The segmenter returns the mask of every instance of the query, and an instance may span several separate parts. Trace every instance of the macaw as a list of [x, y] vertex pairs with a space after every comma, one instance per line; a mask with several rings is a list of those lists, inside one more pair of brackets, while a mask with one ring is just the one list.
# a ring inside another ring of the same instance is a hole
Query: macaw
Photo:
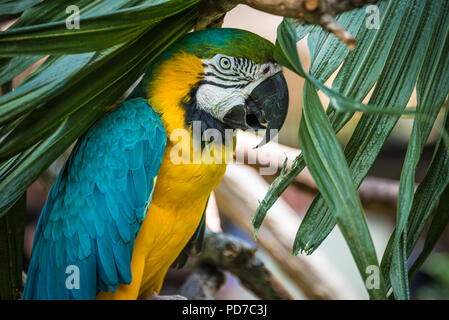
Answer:
[[181, 145], [189, 151], [195, 143], [203, 148], [218, 145], [211, 153], [214, 160], [223, 160], [223, 137], [215, 135], [210, 139], [195, 138], [193, 126], [199, 122], [202, 135], [213, 129], [224, 136], [226, 130], [267, 128], [265, 142], [272, 138], [271, 129], [279, 130], [285, 120], [288, 104], [288, 89], [281, 67], [274, 59], [274, 45], [267, 40], [250, 32], [237, 29], [219, 28], [189, 33], [175, 42], [148, 67], [142, 80], [127, 100], [104, 115], [79, 139], [51, 189], [37, 225], [33, 242], [32, 254], [22, 299], [138, 299], [159, 293], [168, 269], [204, 228], [204, 214], [209, 195], [219, 183], [225, 172], [227, 161], [172, 161], [179, 153], [179, 140], [174, 139], [183, 129], [188, 135]]

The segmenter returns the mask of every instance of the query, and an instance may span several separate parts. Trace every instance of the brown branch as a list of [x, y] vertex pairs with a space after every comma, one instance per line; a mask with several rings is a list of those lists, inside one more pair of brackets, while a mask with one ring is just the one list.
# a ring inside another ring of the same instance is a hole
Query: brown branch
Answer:
[[195, 30], [200, 30], [210, 28], [216, 28], [221, 27], [224, 19], [225, 14], [239, 4], [240, 1], [234, 0], [202, 0], [199, 11], [199, 17], [195, 26]]
[[[352, 299], [357, 297], [347, 285], [341, 274], [323, 252], [317, 252], [313, 255], [305, 257], [301, 255], [293, 256], [291, 251], [297, 228], [301, 222], [299, 217], [286, 203], [283, 199], [279, 198], [271, 209], [259, 231], [258, 242], [276, 262], [278, 266], [290, 279], [292, 284], [296, 285], [308, 299]], [[263, 198], [268, 189], [268, 185], [253, 168], [242, 165], [229, 165], [225, 176], [220, 184], [215, 190], [217, 204], [221, 214], [235, 223], [250, 235], [254, 232], [251, 219], [258, 206], [258, 200]]]
[[362, 7], [364, 5], [378, 2], [380, 0], [217, 0], [203, 0], [200, 9], [200, 15], [195, 29], [198, 30], [208, 28], [221, 26], [225, 13], [239, 4], [244, 4], [261, 11], [276, 15], [298, 19], [299, 22], [303, 22], [311, 24], [319, 25], [329, 32], [334, 33], [337, 37], [352, 49], [355, 43], [355, 39], [335, 20], [335, 16], [340, 13]]
[[189, 276], [184, 284], [180, 287], [180, 294], [190, 300], [213, 300], [217, 292], [224, 283], [225, 281], [225, 277], [224, 272], [217, 268], [215, 265], [204, 263], [198, 262], [193, 272]]
[[[198, 256], [201, 261], [219, 268], [223, 270], [228, 271], [238, 277], [243, 286], [252, 292], [261, 299], [292, 299], [292, 297], [277, 278], [266, 268], [258, 253], [256, 248], [252, 248], [249, 244], [225, 233], [216, 233], [207, 231], [206, 233], [203, 250]], [[203, 285], [208, 278], [203, 276]], [[209, 284], [203, 287], [210, 288]], [[203, 291], [215, 291], [207, 289]]]

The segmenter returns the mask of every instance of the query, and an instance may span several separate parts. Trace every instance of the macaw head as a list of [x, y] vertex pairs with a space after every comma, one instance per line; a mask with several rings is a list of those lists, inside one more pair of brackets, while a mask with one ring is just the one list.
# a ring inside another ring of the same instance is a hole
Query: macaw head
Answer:
[[169, 47], [148, 70], [143, 82], [150, 104], [160, 112], [168, 130], [181, 125], [175, 118], [182, 117], [184, 127], [189, 127], [194, 120], [201, 121], [202, 131], [212, 128], [222, 131], [226, 129], [267, 129], [263, 143], [274, 137], [269, 134], [280, 129], [286, 117], [288, 105], [288, 88], [280, 66], [273, 58], [274, 46], [271, 42], [255, 34], [244, 30], [220, 28], [221, 29], [209, 29], [188, 34]]

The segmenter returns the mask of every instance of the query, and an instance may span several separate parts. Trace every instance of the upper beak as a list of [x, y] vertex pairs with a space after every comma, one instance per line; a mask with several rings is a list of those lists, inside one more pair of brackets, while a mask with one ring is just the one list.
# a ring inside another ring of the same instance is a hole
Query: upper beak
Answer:
[[233, 128], [248, 129], [262, 129], [266, 128], [265, 136], [261, 143], [256, 148], [261, 146], [268, 142], [277, 134], [284, 122], [287, 114], [289, 98], [287, 84], [281, 71], [274, 75], [264, 81], [254, 88], [246, 102], [246, 106], [240, 105], [236, 106], [230, 110], [222, 120]]

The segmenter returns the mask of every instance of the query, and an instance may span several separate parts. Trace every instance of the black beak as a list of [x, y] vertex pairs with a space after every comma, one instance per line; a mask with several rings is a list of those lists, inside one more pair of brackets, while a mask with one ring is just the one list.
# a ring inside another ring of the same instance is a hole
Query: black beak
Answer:
[[223, 119], [224, 123], [234, 128], [247, 129], [266, 129], [265, 136], [260, 144], [256, 148], [262, 146], [273, 138], [280, 129], [284, 122], [287, 114], [289, 98], [287, 84], [282, 72], [278, 72], [258, 85], [252, 92], [246, 102], [245, 106], [241, 105], [235, 106]]

